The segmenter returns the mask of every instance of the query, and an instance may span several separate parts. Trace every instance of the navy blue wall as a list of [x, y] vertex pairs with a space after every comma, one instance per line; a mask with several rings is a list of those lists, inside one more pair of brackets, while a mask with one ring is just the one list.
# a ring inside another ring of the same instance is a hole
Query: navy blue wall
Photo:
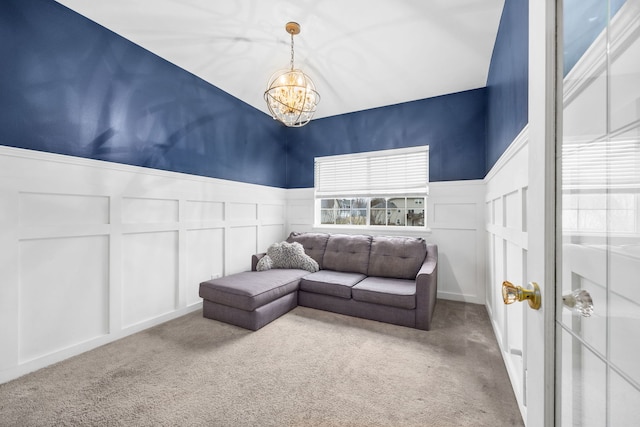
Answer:
[[321, 156], [425, 145], [430, 145], [430, 181], [480, 179], [484, 178], [486, 97], [485, 88], [474, 90], [316, 120], [304, 127], [291, 129], [287, 137], [287, 188], [313, 187], [314, 157]]
[[486, 168], [487, 173], [528, 122], [528, 0], [506, 0], [503, 11], [491, 61], [487, 83], [487, 145]]
[[288, 188], [313, 187], [313, 157], [429, 144], [431, 148], [430, 176], [432, 181], [481, 179], [527, 122], [527, 0], [506, 0], [486, 88], [317, 120], [302, 128], [286, 129], [261, 112], [196, 77], [51, 0], [5, 0], [0, 3], [0, 54], [4, 61], [0, 69], [0, 144], [239, 181]]
[[285, 129], [263, 113], [198, 78], [51, 0], [3, 0], [0, 6], [0, 144], [31, 149], [278, 187], [285, 187]]

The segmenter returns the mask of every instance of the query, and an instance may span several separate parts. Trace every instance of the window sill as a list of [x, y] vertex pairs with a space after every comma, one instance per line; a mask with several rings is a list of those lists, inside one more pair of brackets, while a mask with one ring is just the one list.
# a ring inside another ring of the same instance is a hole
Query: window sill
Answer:
[[368, 232], [377, 234], [381, 234], [403, 236], [419, 236], [430, 235], [432, 232], [430, 228], [426, 227], [396, 226], [361, 226], [339, 225], [326, 225], [323, 224], [319, 225], [313, 225], [312, 230], [320, 232], [333, 232], [337, 233], [342, 232], [355, 232], [364, 233]]

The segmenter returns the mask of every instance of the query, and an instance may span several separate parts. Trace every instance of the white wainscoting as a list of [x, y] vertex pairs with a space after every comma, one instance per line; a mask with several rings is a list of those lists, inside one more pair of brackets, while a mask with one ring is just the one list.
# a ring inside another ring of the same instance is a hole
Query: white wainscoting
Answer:
[[[312, 231], [314, 218], [313, 189], [279, 189], [0, 146], [0, 258], [3, 279], [0, 289], [0, 383], [200, 308], [198, 285], [201, 281], [250, 269], [250, 255], [266, 250], [271, 243], [282, 240], [292, 231]], [[323, 231], [397, 235], [418, 235], [439, 245], [439, 297], [481, 304], [485, 303], [485, 182], [476, 180], [432, 183], [427, 209], [429, 231], [416, 233], [401, 230], [369, 230], [322, 229]]]
[[526, 307], [524, 303], [513, 304], [506, 306], [503, 301], [501, 291], [502, 281], [508, 280], [518, 286], [525, 286], [527, 274], [526, 266], [528, 237], [526, 227], [528, 172], [528, 128], [526, 126], [487, 175], [485, 203], [487, 268], [486, 273], [486, 296], [485, 303], [515, 393], [522, 413], [524, 409], [524, 369], [526, 350], [524, 346], [524, 311]]
[[384, 228], [350, 229], [338, 227], [314, 227], [314, 189], [288, 189], [287, 234], [292, 231], [340, 232], [350, 234], [399, 235], [417, 236], [425, 238], [428, 242], [437, 244], [439, 253], [438, 280], [438, 298], [484, 304], [485, 300], [485, 238], [484, 211], [485, 183], [481, 180], [438, 182], [430, 183], [430, 195], [427, 201], [427, 223], [429, 230], [420, 232], [399, 228]]
[[251, 255], [286, 237], [286, 190], [26, 150], [0, 146], [0, 257], [2, 278], [0, 296], [0, 383], [200, 308], [198, 286], [201, 281], [250, 269]]

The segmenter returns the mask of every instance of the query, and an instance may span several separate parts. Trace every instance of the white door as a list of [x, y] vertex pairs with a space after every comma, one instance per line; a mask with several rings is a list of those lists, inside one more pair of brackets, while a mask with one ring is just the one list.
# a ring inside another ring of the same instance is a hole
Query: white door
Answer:
[[[555, 304], [555, 231], [556, 217], [555, 194], [555, 165], [557, 93], [556, 30], [556, 1], [552, 0], [529, 1], [529, 119], [526, 152], [526, 188], [521, 191], [522, 221], [522, 283], [513, 283], [526, 288], [531, 281], [537, 283], [540, 289], [541, 305], [537, 311], [524, 302], [506, 306], [507, 330], [517, 328], [511, 337], [521, 333], [522, 347], [521, 373], [508, 364], [513, 355], [504, 355], [524, 421], [527, 427], [554, 426], [555, 395], [554, 386], [555, 343], [554, 338]], [[504, 280], [518, 281], [519, 277], [512, 277], [506, 267]], [[522, 385], [520, 389], [514, 378], [520, 377]], [[518, 324], [509, 318], [522, 320]], [[503, 346], [503, 353], [514, 353], [506, 350]]]
[[[553, 274], [554, 258], [555, 184], [553, 155], [555, 143], [555, 61], [555, 0], [529, 0], [529, 124], [516, 139], [487, 176], [486, 200], [487, 248], [489, 261], [486, 304], [521, 413], [527, 427], [553, 426], [554, 306], [555, 283]], [[527, 303], [504, 304], [500, 286], [505, 279], [524, 288], [530, 282], [537, 282], [541, 288], [542, 304], [538, 310], [531, 309]]]
[[640, 226], [640, 0], [592, 0], [586, 3], [565, 0], [561, 21], [566, 46], [584, 46], [578, 54], [565, 58], [558, 164], [560, 177], [558, 181], [557, 302], [565, 295], [565, 304], [559, 303], [556, 310], [557, 368], [556, 373], [556, 426], [640, 426]]
[[[487, 304], [526, 426], [640, 426], [640, 305], [640, 200], [640, 0], [538, 0], [529, 2], [529, 125], [520, 148], [516, 148], [505, 166], [487, 181], [488, 250], [491, 261], [489, 284], [504, 279], [516, 282], [538, 282], [543, 300], [539, 310], [530, 309], [526, 303], [500, 307], [500, 294], [488, 286]], [[562, 74], [565, 51], [562, 39], [574, 36], [566, 31], [572, 28], [582, 37], [599, 20], [605, 20], [598, 39], [584, 45], [585, 52], [570, 75]], [[594, 313], [588, 318], [577, 312], [575, 299], [566, 298], [573, 310], [563, 304], [562, 296], [583, 288], [593, 297]]]

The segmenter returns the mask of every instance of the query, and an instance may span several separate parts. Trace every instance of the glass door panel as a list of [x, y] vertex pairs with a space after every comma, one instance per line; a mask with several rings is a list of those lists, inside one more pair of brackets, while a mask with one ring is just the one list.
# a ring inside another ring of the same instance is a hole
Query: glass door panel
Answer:
[[561, 420], [561, 426], [587, 426], [601, 427], [606, 425], [606, 365], [601, 359], [565, 330], [561, 331], [562, 351], [561, 369], [562, 375], [560, 382], [562, 403]]
[[[637, 361], [640, 353], [640, 193], [640, 0], [564, 0], [559, 27], [564, 29], [564, 67], [561, 128], [558, 135], [557, 225], [559, 230], [557, 248], [557, 369], [556, 374], [557, 424], [564, 426], [620, 426], [637, 425], [640, 418], [640, 365]], [[586, 290], [594, 303], [590, 317], [582, 316], [576, 309], [574, 294], [579, 290]]]

